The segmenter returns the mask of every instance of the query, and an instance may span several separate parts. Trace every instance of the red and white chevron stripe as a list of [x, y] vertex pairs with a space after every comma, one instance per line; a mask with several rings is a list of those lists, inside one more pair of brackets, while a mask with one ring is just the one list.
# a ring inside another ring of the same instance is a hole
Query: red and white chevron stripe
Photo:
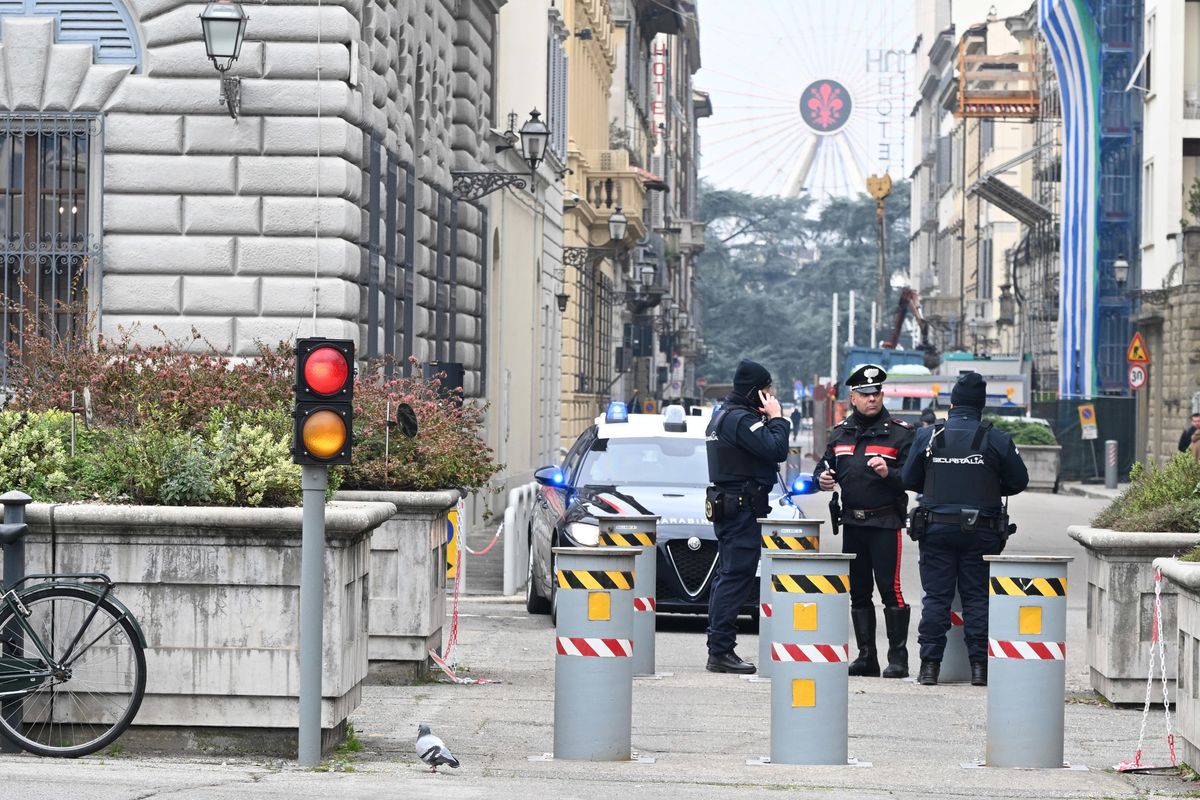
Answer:
[[557, 654], [567, 656], [604, 657], [631, 657], [633, 648], [631, 640], [623, 639], [556, 637]]
[[786, 644], [777, 642], [772, 644], [772, 652], [771, 656], [773, 661], [824, 663], [836, 663], [848, 661], [848, 645], [804, 644]]
[[953, 611], [950, 611], [950, 617], [951, 625], [958, 626], [964, 626], [965, 622], [963, 617], [961, 613]]
[[761, 616], [768, 618], [772, 617], [772, 604], [768, 603], [761, 603], [760, 608]]
[[1013, 641], [1005, 641], [989, 639], [989, 656], [994, 658], [1009, 659], [1050, 660], [1065, 660], [1065, 643], [1059, 642]]
[[634, 597], [634, 610], [640, 612], [652, 612], [656, 611], [656, 599], [653, 597]]

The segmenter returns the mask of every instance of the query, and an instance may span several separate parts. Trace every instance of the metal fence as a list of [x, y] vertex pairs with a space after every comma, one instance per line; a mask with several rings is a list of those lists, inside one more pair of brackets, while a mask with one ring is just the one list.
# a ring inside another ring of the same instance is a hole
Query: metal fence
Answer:
[[[1136, 406], [1134, 398], [1112, 397], [1089, 400], [1061, 400], [1034, 402], [1032, 416], [1048, 420], [1062, 449], [1060, 476], [1063, 481], [1080, 481], [1104, 477], [1104, 441], [1115, 439], [1118, 443], [1118, 474], [1127, 479], [1131, 467], [1136, 458], [1135, 446], [1136, 426]], [[1099, 437], [1095, 440], [1083, 440], [1079, 416], [1079, 406], [1089, 402], [1094, 405]]]

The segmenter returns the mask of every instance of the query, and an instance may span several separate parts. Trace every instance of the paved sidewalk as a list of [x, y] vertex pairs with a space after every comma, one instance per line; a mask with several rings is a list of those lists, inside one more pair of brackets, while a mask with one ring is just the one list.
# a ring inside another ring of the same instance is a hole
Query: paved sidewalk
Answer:
[[1116, 489], [1108, 489], [1102, 484], [1087, 484], [1079, 482], [1063, 482], [1060, 487], [1060, 492], [1066, 494], [1085, 497], [1093, 499], [1108, 501], [1114, 500], [1129, 487], [1128, 483], [1120, 483]]
[[[665, 617], [657, 641], [658, 668], [674, 677], [635, 681], [632, 742], [636, 751], [657, 760], [652, 764], [529, 761], [553, 748], [553, 631], [546, 617], [528, 617], [521, 604], [501, 597], [482, 602], [471, 598], [463, 603], [459, 643], [454, 655], [469, 675], [503, 682], [469, 686], [429, 683], [405, 687], [369, 687], [352, 719], [365, 746], [344, 772], [316, 773], [285, 765], [247, 760], [90, 758], [72, 762], [0, 755], [0, 786], [24, 800], [60, 800], [66, 786], [78, 798], [174, 798], [209, 800], [257, 797], [300, 799], [412, 797], [464, 798], [673, 798], [715, 800], [740, 797], [845, 798], [1139, 798], [1185, 796], [1199, 788], [1178, 778], [1117, 775], [1109, 767], [1133, 754], [1141, 711], [1101, 706], [1088, 691], [1082, 653], [1083, 609], [1072, 611], [1068, 651], [1067, 760], [1087, 771], [967, 769], [962, 766], [984, 757], [986, 690], [962, 685], [922, 687], [910, 681], [851, 678], [849, 753], [873, 767], [747, 766], [745, 760], [769, 753], [769, 684], [704, 672], [703, 620]], [[412, 752], [418, 722], [428, 722], [463, 762], [462, 769], [431, 775]], [[1164, 758], [1161, 711], [1151, 718], [1147, 758]], [[756, 651], [756, 638], [744, 629], [739, 649], [748, 655]]]

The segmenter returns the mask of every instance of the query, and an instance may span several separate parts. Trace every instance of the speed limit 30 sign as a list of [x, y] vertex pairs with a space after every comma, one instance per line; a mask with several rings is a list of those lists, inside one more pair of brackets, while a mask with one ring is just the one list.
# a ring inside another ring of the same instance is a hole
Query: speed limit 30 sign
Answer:
[[1144, 387], [1148, 378], [1147, 367], [1142, 364], [1135, 363], [1129, 365], [1128, 374], [1128, 385], [1133, 390], [1137, 390]]

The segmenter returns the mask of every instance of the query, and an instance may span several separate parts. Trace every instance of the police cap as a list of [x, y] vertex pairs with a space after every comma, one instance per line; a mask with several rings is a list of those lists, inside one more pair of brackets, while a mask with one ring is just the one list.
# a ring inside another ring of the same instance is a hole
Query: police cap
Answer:
[[887, 374], [882, 367], [872, 364], [864, 364], [853, 371], [846, 381], [847, 388], [865, 394], [873, 394], [881, 391], [882, 385], [887, 378]]

